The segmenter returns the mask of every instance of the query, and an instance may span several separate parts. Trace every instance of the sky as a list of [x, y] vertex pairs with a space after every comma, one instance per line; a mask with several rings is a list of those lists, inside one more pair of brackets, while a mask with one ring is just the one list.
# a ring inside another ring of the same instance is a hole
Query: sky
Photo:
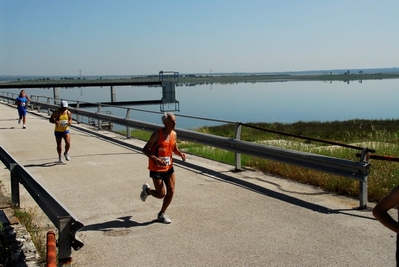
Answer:
[[275, 72], [315, 70], [384, 68], [399, 67], [399, 1], [395, 0], [215, 0], [59, 0], [0, 0], [0, 75], [84, 76], [103, 75], [140, 75], [157, 74], [161, 71], [176, 71], [182, 74], [187, 73]]

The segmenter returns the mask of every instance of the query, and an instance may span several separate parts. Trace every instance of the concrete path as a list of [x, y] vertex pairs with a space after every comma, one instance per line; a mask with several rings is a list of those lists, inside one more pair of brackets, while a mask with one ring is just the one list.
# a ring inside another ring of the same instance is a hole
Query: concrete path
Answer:
[[[71, 128], [72, 146], [70, 151], [71, 161], [58, 165], [53, 129], [46, 114], [28, 113], [26, 130], [17, 123], [17, 112], [15, 108], [0, 103], [0, 144], [86, 226], [78, 234], [85, 246], [72, 254], [74, 266], [82, 267], [97, 266], [324, 266], [395, 266], [396, 235], [383, 227], [373, 217], [370, 209], [361, 211], [353, 209], [359, 205], [358, 200], [328, 194], [316, 188], [291, 182], [254, 171], [232, 172], [233, 167], [187, 154], [187, 162], [176, 160], [175, 169], [177, 176], [176, 194], [167, 212], [173, 222], [167, 226], [154, 220], [162, 201], [149, 197], [144, 204], [139, 197], [142, 184], [151, 181], [148, 176], [147, 159], [140, 151], [145, 142], [75, 124]], [[37, 206], [21, 185], [21, 207], [28, 208]], [[10, 187], [8, 169], [1, 168], [0, 177], [7, 192]], [[38, 216], [42, 222], [46, 222], [45, 216]]]

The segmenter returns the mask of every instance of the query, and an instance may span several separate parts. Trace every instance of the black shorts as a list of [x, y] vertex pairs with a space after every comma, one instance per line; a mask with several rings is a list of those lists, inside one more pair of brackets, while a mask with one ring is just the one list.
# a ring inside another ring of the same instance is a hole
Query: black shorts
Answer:
[[174, 168], [172, 166], [172, 168], [165, 172], [162, 172], [150, 171], [150, 177], [152, 178], [164, 180], [170, 177], [174, 172]]

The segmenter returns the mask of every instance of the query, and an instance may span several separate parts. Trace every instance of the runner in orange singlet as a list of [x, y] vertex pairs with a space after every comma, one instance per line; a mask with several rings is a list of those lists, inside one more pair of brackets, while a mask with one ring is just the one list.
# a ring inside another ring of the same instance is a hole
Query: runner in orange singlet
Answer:
[[150, 177], [152, 178], [155, 189], [151, 189], [148, 183], [144, 184], [140, 196], [141, 200], [144, 202], [149, 195], [163, 200], [163, 204], [158, 216], [158, 220], [164, 223], [171, 223], [170, 218], [165, 214], [166, 210], [171, 202], [173, 197], [175, 186], [175, 175], [173, 167], [173, 160], [172, 153], [179, 155], [184, 162], [186, 155], [180, 151], [176, 142], [177, 136], [176, 132], [174, 131], [176, 124], [176, 119], [174, 114], [170, 112], [165, 112], [162, 117], [162, 121], [164, 125], [164, 128], [160, 129], [153, 133], [149, 140], [143, 148], [143, 152], [149, 159], [148, 169], [150, 170]]

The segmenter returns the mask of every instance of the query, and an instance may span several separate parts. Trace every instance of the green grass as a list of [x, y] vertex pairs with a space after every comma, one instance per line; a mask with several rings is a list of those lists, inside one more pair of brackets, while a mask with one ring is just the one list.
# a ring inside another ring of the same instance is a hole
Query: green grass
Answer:
[[18, 219], [22, 225], [24, 225], [26, 229], [29, 233], [31, 235], [32, 241], [35, 245], [37, 252], [42, 260], [46, 259], [46, 234], [49, 229], [44, 229], [36, 223], [37, 212], [32, 208], [27, 210], [23, 209], [15, 209], [14, 214]]
[[[318, 139], [361, 147], [365, 147], [376, 150], [375, 154], [399, 157], [399, 120], [356, 120], [325, 122], [304, 122], [300, 121], [292, 124], [274, 123], [248, 123], [249, 127], [242, 126], [242, 140], [262, 143], [284, 148], [356, 161], [360, 160], [355, 154], [361, 151], [319, 142], [312, 139]], [[246, 155], [241, 155], [242, 167], [254, 168], [266, 173], [282, 177], [295, 181], [320, 187], [326, 191], [357, 198], [359, 194], [359, 182], [345, 177], [341, 177], [296, 166], [281, 163], [276, 161], [261, 159]], [[399, 163], [388, 161], [370, 159], [371, 171], [368, 180], [368, 191], [369, 201], [378, 201], [394, 187], [399, 184]], [[235, 153], [191, 142], [179, 142], [179, 148], [186, 152], [229, 164], [235, 165]], [[194, 130], [215, 135], [234, 138], [235, 132], [235, 125], [226, 125], [199, 128]], [[133, 130], [131, 136], [144, 140], [148, 140], [151, 133], [140, 130]], [[251, 127], [256, 127], [303, 137], [300, 138], [262, 131]]]

